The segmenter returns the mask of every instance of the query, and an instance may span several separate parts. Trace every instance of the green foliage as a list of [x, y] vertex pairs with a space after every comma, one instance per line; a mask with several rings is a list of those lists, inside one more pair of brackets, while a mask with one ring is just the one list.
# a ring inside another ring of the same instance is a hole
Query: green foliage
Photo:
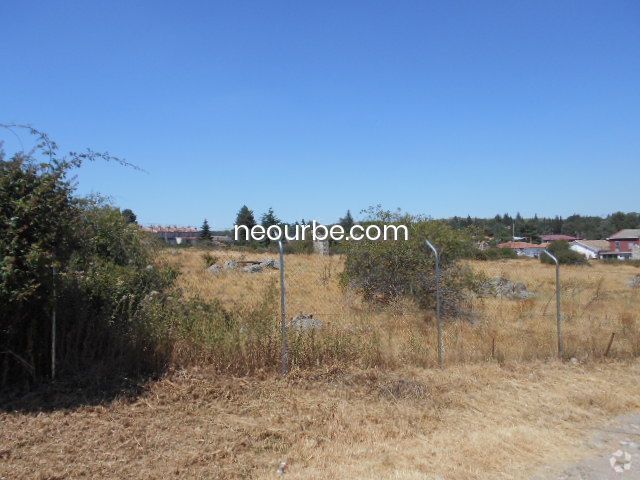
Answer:
[[347, 210], [345, 217], [340, 218], [338, 223], [344, 228], [345, 232], [348, 232], [355, 223], [350, 211], [351, 210]]
[[127, 209], [122, 210], [122, 212], [121, 212], [127, 223], [131, 223], [136, 224], [137, 222], [137, 217], [133, 211], [132, 210], [127, 208]]
[[[249, 230], [257, 224], [252, 210], [251, 210], [244, 204], [239, 211], [236, 218], [235, 225], [240, 226], [246, 226]], [[235, 242], [238, 244], [245, 245], [251, 242], [244, 238], [240, 238]]]
[[202, 254], [202, 259], [204, 266], [205, 269], [219, 262], [219, 257], [208, 252], [206, 252]]
[[208, 219], [204, 219], [201, 229], [200, 234], [200, 239], [205, 242], [209, 242], [211, 241], [213, 237], [212, 236], [211, 229], [207, 220]]
[[514, 259], [519, 258], [514, 250], [507, 248], [503, 248], [491, 247], [487, 249], [482, 251], [478, 250], [476, 253], [475, 258], [479, 260], [495, 260], [510, 259]]
[[373, 218], [362, 224], [365, 226], [373, 224], [388, 224], [407, 225], [409, 232], [409, 240], [370, 241], [369, 240], [346, 242], [345, 249], [346, 258], [342, 281], [344, 286], [353, 288], [362, 294], [367, 301], [387, 303], [401, 297], [410, 297], [423, 308], [433, 308], [435, 304], [435, 289], [434, 256], [425, 244], [425, 240], [429, 239], [439, 250], [441, 258], [443, 289], [443, 310], [445, 314], [454, 315], [459, 313], [464, 297], [463, 290], [471, 281], [470, 272], [458, 265], [457, 260], [470, 255], [473, 250], [471, 239], [466, 232], [453, 229], [444, 222], [429, 220], [377, 210], [373, 210], [369, 213]]
[[[266, 213], [261, 217], [261, 226], [265, 228], [265, 231], [269, 226], [279, 225], [281, 222], [275, 214], [271, 206]], [[272, 241], [266, 236], [262, 243], [269, 245]]]
[[0, 386], [25, 379], [31, 380], [48, 376], [51, 368], [52, 312], [56, 311], [56, 354], [58, 375], [63, 375], [89, 369], [111, 375], [117, 372], [133, 372], [158, 368], [167, 352], [163, 339], [168, 323], [162, 312], [163, 292], [172, 284], [175, 274], [169, 269], [153, 264], [153, 245], [136, 224], [130, 223], [122, 213], [99, 198], [79, 199], [72, 197], [73, 190], [66, 178], [70, 169], [82, 163], [83, 156], [57, 157], [54, 143], [42, 136], [46, 161], [40, 163], [31, 155], [17, 154], [8, 160], [0, 152], [0, 300], [4, 308], [0, 323]]
[[[587, 265], [588, 261], [585, 256], [571, 249], [569, 243], [565, 241], [557, 241], [551, 243], [547, 249], [551, 253], [557, 258], [560, 264], [579, 265]], [[540, 256], [541, 263], [555, 264], [551, 258], [544, 254]]]
[[511, 240], [512, 234], [530, 239], [534, 242], [538, 241], [540, 236], [547, 234], [565, 234], [587, 239], [603, 239], [622, 229], [640, 228], [640, 213], [634, 212], [616, 212], [605, 217], [574, 215], [564, 218], [557, 216], [552, 218], [539, 217], [535, 215], [531, 218], [523, 218], [518, 215], [513, 219], [509, 214], [497, 215], [492, 219], [474, 218], [467, 217], [466, 220], [459, 217], [452, 217], [446, 221], [455, 228], [462, 229], [473, 225], [481, 229], [485, 235], [489, 235], [499, 242]]

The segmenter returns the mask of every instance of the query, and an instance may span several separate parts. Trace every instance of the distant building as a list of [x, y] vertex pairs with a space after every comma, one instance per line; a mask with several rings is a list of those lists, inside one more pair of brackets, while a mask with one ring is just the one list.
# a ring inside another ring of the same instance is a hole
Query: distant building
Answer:
[[159, 238], [170, 244], [177, 245], [190, 244], [192, 245], [198, 242], [200, 238], [200, 232], [198, 228], [194, 227], [164, 226], [156, 225], [152, 225], [147, 227], [142, 227], [142, 230], [154, 234]]
[[576, 240], [571, 242], [570, 249], [575, 251], [583, 255], [589, 259], [596, 259], [600, 258], [601, 253], [609, 251], [609, 242], [606, 240]]
[[624, 260], [632, 258], [632, 255], [636, 253], [636, 247], [640, 245], [640, 229], [623, 229], [606, 239], [609, 243], [609, 250], [601, 254], [601, 258], [617, 259]]
[[570, 242], [577, 240], [577, 238], [572, 236], [560, 234], [550, 234], [546, 235], [543, 235], [541, 238], [543, 242], [565, 241]]
[[537, 258], [541, 255], [543, 250], [549, 246], [549, 243], [537, 244], [530, 243], [526, 242], [516, 241], [502, 243], [497, 245], [498, 248], [507, 248], [515, 251], [518, 256], [525, 256], [533, 258]]

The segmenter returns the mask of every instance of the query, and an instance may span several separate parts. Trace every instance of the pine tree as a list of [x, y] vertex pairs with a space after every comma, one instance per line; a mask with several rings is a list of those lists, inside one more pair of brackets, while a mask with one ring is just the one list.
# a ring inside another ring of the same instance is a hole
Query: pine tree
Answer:
[[277, 225], [281, 223], [280, 219], [278, 219], [273, 210], [274, 209], [270, 207], [266, 213], [262, 215], [261, 220], [261, 224], [265, 229], [273, 225]]
[[[235, 225], [238, 226], [246, 226], [250, 230], [256, 225], [256, 221], [253, 214], [253, 211], [249, 209], [246, 205], [243, 205], [239, 211], [236, 218]], [[246, 238], [241, 238], [235, 243], [243, 245], [247, 243]]]
[[206, 241], [211, 241], [212, 239], [212, 235], [210, 227], [208, 222], [205, 218], [201, 228], [200, 235], [201, 240]]
[[252, 210], [251, 210], [244, 204], [239, 211], [237, 215], [235, 225], [240, 226], [245, 225], [249, 230], [257, 224]]
[[[274, 213], [273, 208], [270, 207], [266, 213], [262, 215], [261, 220], [261, 225], [266, 229], [271, 226], [275, 225], [279, 225], [281, 222]], [[269, 245], [271, 242], [269, 238], [266, 236], [263, 242], [265, 245]]]
[[345, 217], [341, 218], [340, 217], [339, 223], [345, 230], [348, 233], [355, 223], [353, 218], [350, 212], [350, 210], [347, 210]]

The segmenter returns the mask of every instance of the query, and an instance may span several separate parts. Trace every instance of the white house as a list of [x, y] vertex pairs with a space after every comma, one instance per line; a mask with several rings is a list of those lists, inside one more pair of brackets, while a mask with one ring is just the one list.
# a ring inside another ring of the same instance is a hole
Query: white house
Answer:
[[600, 258], [601, 253], [609, 250], [609, 242], [605, 240], [576, 240], [570, 243], [570, 249], [575, 251], [583, 255], [589, 259], [595, 259]]

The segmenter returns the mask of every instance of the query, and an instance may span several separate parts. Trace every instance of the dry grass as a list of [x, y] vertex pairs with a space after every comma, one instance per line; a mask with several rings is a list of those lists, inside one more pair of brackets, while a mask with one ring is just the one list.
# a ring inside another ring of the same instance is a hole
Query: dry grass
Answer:
[[620, 363], [581, 365], [553, 363], [459, 366], [443, 371], [407, 368], [388, 373], [376, 369], [335, 371], [322, 370], [294, 372], [287, 380], [271, 375], [234, 378], [199, 369], [175, 373], [154, 384], [134, 401], [118, 400], [106, 404], [37, 414], [0, 413], [2, 432], [0, 450], [0, 479], [116, 478], [278, 478], [275, 472], [280, 460], [289, 460], [288, 479], [352, 478], [357, 479], [527, 479], [539, 467], [585, 454], [580, 440], [589, 435], [587, 430], [613, 415], [640, 408], [640, 363]]
[[[382, 308], [372, 308], [339, 287], [339, 274], [342, 270], [342, 260], [339, 256], [287, 255], [286, 260], [289, 317], [301, 312], [313, 314], [327, 323], [326, 336], [354, 339], [360, 366], [366, 367], [374, 365], [395, 367], [402, 365], [435, 366], [435, 328], [432, 316], [419, 311], [414, 306], [404, 302]], [[492, 262], [470, 262], [473, 269], [490, 277], [499, 275], [524, 283], [538, 295], [531, 300], [475, 299], [472, 304], [477, 322], [458, 321], [448, 322], [446, 329], [447, 360], [451, 364], [485, 361], [492, 358], [499, 361], [525, 361], [551, 358], [556, 354], [555, 279], [553, 267], [534, 260], [523, 259]], [[562, 304], [564, 319], [566, 357], [575, 357], [583, 361], [603, 357], [611, 333], [616, 332], [610, 355], [614, 358], [631, 358], [640, 355], [640, 290], [627, 287], [628, 279], [639, 271], [636, 267], [620, 264], [606, 264], [593, 262], [592, 266], [562, 266]], [[193, 250], [177, 250], [167, 256], [184, 272], [178, 281], [186, 295], [220, 299], [227, 307], [235, 309], [259, 302], [270, 281], [276, 282], [279, 274], [275, 271], [259, 274], [232, 272], [214, 276], [204, 270], [200, 252]], [[236, 252], [223, 252], [221, 260], [243, 256]], [[267, 254], [243, 254], [247, 259], [264, 258]]]
[[[0, 418], [0, 479], [125, 478], [275, 478], [279, 461], [289, 460], [288, 479], [356, 478], [365, 479], [529, 479], [537, 468], [584, 454], [581, 442], [592, 428], [618, 414], [640, 409], [639, 323], [640, 293], [625, 286], [629, 277], [639, 271], [630, 266], [597, 264], [592, 267], [563, 267], [563, 307], [566, 314], [567, 352], [581, 363], [555, 361], [555, 327], [553, 297], [553, 268], [534, 261], [472, 262], [472, 267], [490, 276], [501, 275], [524, 282], [539, 295], [533, 300], [475, 299], [478, 323], [456, 321], [447, 323], [447, 370], [424, 368], [435, 364], [434, 325], [429, 318], [405, 302], [373, 310], [339, 288], [340, 257], [287, 256], [287, 276], [290, 312], [314, 313], [327, 323], [316, 341], [325, 348], [336, 348], [336, 355], [317, 356], [319, 364], [295, 368], [287, 379], [279, 378], [270, 364], [248, 376], [234, 377], [200, 361], [199, 365], [171, 373], [132, 399], [122, 398], [91, 406], [77, 393], [81, 406], [44, 412], [27, 408], [40, 403], [36, 397], [23, 401], [16, 412], [5, 402]], [[200, 251], [181, 250], [165, 255], [184, 271], [179, 281], [186, 297], [219, 298], [228, 309], [246, 309], [259, 304], [277, 272], [250, 275], [236, 272], [213, 276], [205, 272]], [[601, 358], [611, 332], [617, 332], [610, 361]], [[223, 257], [239, 257], [240, 253], [226, 252]], [[496, 354], [490, 356], [494, 337]]]

